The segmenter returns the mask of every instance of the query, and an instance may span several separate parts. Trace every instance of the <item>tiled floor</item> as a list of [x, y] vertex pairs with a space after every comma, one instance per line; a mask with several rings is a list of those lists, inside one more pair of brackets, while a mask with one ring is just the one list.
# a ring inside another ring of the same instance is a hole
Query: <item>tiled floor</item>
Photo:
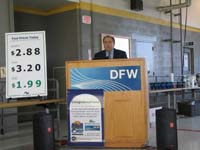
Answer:
[[[179, 118], [177, 122], [178, 124], [178, 144], [179, 150], [199, 150], [200, 148], [200, 117], [193, 117], [191, 118]], [[19, 129], [17, 132], [7, 133], [4, 135], [0, 135], [0, 150], [31, 150], [33, 149], [32, 138], [32, 128], [31, 124], [27, 124], [25, 125], [20, 125]], [[156, 137], [155, 128], [151, 128], [149, 131], [149, 140], [148, 144], [155, 147], [156, 145]], [[62, 136], [66, 136], [66, 128], [65, 121], [62, 121], [61, 126]], [[73, 149], [66, 146], [61, 146], [63, 147], [56, 148], [59, 150]], [[81, 150], [79, 149], [75, 148], [77, 149], [75, 150]]]

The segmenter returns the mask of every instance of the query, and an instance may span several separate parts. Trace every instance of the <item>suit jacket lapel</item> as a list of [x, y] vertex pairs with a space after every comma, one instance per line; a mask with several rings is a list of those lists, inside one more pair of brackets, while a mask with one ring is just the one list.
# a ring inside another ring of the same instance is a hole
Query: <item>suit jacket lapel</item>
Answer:
[[113, 49], [113, 58], [116, 58], [116, 51], [117, 50]]
[[103, 53], [103, 57], [106, 58], [106, 51], [104, 49]]

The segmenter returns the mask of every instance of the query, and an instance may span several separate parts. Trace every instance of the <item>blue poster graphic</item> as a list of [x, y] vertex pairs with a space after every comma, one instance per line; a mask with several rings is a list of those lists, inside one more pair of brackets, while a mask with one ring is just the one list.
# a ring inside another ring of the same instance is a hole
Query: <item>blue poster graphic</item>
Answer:
[[68, 109], [67, 107], [68, 113], [68, 145], [73, 146], [104, 146], [104, 108], [103, 99], [104, 91], [102, 90], [97, 90], [93, 89], [89, 90], [83, 90], [71, 89], [67, 91], [67, 103]]
[[141, 90], [141, 70], [140, 66], [122, 66], [118, 67], [107, 67], [87, 68], [74, 68], [70, 70], [71, 84], [71, 89], [102, 89], [105, 91], [126, 91], [137, 90]]

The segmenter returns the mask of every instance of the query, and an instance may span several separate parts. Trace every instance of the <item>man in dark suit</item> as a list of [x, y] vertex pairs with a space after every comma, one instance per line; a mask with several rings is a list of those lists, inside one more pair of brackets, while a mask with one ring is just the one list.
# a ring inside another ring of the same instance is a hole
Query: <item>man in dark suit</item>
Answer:
[[120, 59], [127, 58], [126, 52], [114, 48], [115, 42], [115, 41], [114, 37], [113, 37], [109, 35], [105, 36], [104, 35], [103, 42], [105, 50], [101, 51], [96, 53], [93, 59], [96, 59], [94, 60], [99, 59]]

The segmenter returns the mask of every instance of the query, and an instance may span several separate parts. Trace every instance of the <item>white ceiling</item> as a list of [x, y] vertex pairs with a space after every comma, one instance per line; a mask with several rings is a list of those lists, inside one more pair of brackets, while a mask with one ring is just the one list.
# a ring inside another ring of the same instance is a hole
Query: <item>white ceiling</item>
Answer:
[[14, 0], [14, 5], [17, 6], [29, 8], [40, 10], [50, 10], [54, 8], [58, 7], [72, 3], [70, 0]]

